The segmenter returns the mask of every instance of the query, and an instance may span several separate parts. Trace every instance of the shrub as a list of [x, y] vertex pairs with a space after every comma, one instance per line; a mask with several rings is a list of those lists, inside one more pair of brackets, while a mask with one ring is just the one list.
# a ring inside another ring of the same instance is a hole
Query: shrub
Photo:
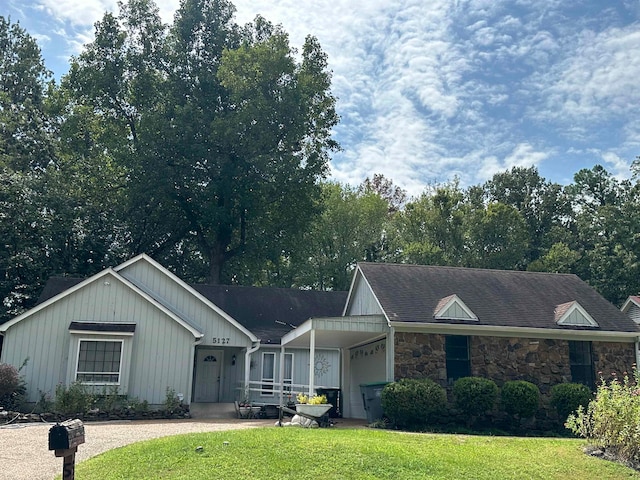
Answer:
[[445, 389], [429, 379], [401, 379], [400, 381], [387, 384], [382, 391], [381, 401], [383, 410], [385, 414], [393, 424], [401, 428], [419, 428], [429, 423], [438, 414], [444, 411], [447, 401]]
[[54, 404], [54, 412], [65, 415], [83, 414], [88, 412], [93, 406], [96, 400], [95, 396], [90, 392], [86, 386], [79, 382], [73, 382], [67, 387], [62, 384], [58, 384], [56, 388]]
[[178, 410], [181, 405], [181, 402], [174, 389], [170, 387], [166, 387], [166, 393], [165, 400], [163, 404], [163, 410], [167, 412], [172, 413], [177, 410]]
[[455, 381], [453, 388], [453, 393], [455, 405], [460, 409], [470, 415], [480, 415], [492, 409], [495, 403], [499, 390], [495, 382], [489, 379], [478, 377], [464, 377]]
[[640, 462], [640, 408], [640, 389], [638, 385], [638, 373], [634, 381], [630, 380], [626, 375], [622, 381], [614, 379], [607, 384], [604, 380], [597, 388], [595, 399], [590, 402], [587, 408], [579, 407], [576, 413], [569, 415], [565, 426], [575, 434], [585, 437], [590, 443], [606, 450], [622, 461]]
[[538, 407], [540, 394], [537, 386], [529, 382], [521, 380], [505, 382], [501, 390], [501, 401], [503, 410], [507, 413], [512, 415], [516, 415], [522, 418], [526, 418], [533, 417], [537, 411]]
[[551, 396], [550, 403], [556, 410], [563, 421], [567, 419], [568, 415], [577, 411], [578, 407], [582, 406], [586, 408], [593, 397], [589, 388], [585, 385], [577, 383], [562, 383], [551, 388]]
[[8, 410], [13, 410], [18, 408], [21, 404], [24, 398], [26, 391], [26, 385], [23, 378], [20, 375], [20, 370], [12, 365], [6, 364], [0, 364], [0, 406], [1, 406]]

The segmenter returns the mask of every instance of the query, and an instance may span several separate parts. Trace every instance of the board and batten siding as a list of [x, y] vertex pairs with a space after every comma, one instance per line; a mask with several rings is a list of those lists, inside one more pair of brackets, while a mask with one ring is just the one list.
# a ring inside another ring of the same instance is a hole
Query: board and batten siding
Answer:
[[152, 297], [160, 302], [170, 310], [189, 322], [205, 335], [200, 345], [206, 345], [216, 347], [251, 347], [251, 342], [247, 335], [216, 312], [191, 291], [183, 286], [148, 262], [136, 262], [117, 272], [145, 292], [152, 292]]
[[373, 315], [384, 314], [371, 290], [363, 277], [359, 275], [355, 283], [347, 309], [346, 315]]
[[636, 324], [640, 324], [640, 307], [634, 304], [632, 304], [629, 308], [627, 312], [627, 314]]
[[[136, 330], [131, 340], [131, 360], [128, 373], [128, 385], [121, 385], [120, 391], [147, 401], [151, 404], [161, 404], [165, 399], [167, 387], [173, 388], [187, 397], [190, 377], [193, 366], [193, 346], [196, 339], [189, 331], [112, 275], [105, 275], [18, 322], [7, 330], [3, 347], [2, 361], [18, 366], [28, 357], [29, 361], [23, 371], [27, 385], [29, 403], [39, 400], [38, 390], [54, 395], [56, 384], [70, 384], [74, 379], [77, 357], [77, 348], [71, 348], [72, 335], [68, 330], [71, 321], [88, 322], [136, 323]], [[85, 338], [92, 335], [88, 334], [74, 335]], [[103, 337], [91, 336], [98, 339]]]

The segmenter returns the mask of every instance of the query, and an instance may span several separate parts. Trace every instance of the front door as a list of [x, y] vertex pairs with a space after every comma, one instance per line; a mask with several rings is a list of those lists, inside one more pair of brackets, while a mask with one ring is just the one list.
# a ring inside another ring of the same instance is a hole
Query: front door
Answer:
[[196, 356], [196, 373], [194, 402], [219, 402], [220, 381], [221, 367], [223, 359], [223, 352], [219, 350], [198, 349]]

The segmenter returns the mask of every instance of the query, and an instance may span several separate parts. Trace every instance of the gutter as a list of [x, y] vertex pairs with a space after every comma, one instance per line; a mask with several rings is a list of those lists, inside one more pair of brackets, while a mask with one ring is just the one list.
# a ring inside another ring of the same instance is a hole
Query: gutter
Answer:
[[596, 329], [574, 330], [540, 328], [528, 327], [516, 327], [485, 325], [451, 324], [420, 323], [414, 322], [397, 322], [389, 321], [390, 327], [395, 328], [397, 332], [430, 333], [486, 336], [509, 337], [517, 336], [529, 338], [566, 339], [627, 342], [640, 342], [639, 332], [624, 332], [604, 331]]

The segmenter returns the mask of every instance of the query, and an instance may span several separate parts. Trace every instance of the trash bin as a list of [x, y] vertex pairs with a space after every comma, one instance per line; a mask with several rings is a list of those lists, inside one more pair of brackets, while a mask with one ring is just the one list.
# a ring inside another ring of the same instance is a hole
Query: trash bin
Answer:
[[383, 417], [383, 412], [381, 398], [382, 391], [389, 382], [375, 382], [373, 383], [361, 384], [360, 387], [368, 423], [372, 423]]
[[328, 403], [333, 405], [328, 414], [330, 418], [342, 418], [342, 412], [341, 408], [342, 404], [342, 398], [341, 389], [337, 388], [317, 388], [315, 392], [319, 395], [326, 395]]

